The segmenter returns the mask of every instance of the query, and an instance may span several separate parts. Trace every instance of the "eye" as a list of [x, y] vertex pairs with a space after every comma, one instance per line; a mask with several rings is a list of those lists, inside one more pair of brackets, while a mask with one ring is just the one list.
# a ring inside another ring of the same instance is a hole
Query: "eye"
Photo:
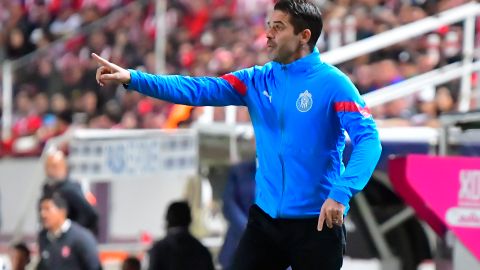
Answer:
[[279, 32], [283, 30], [284, 28], [283, 26], [279, 24], [276, 24], [272, 26], [272, 30], [275, 32]]
[[279, 24], [267, 24], [266, 28], [275, 32], [278, 32], [284, 29], [285, 27], [283, 25]]

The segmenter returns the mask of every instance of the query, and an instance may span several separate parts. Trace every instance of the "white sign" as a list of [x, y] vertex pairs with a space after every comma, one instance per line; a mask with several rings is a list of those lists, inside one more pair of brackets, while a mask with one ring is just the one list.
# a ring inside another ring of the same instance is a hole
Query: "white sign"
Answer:
[[123, 138], [81, 139], [75, 140], [70, 144], [69, 155], [70, 169], [71, 177], [75, 179], [87, 178], [91, 180], [103, 180], [120, 177], [129, 177], [154, 175], [159, 176], [166, 173], [178, 173], [195, 174], [198, 167], [198, 150], [197, 136], [192, 134], [164, 133], [155, 136]]

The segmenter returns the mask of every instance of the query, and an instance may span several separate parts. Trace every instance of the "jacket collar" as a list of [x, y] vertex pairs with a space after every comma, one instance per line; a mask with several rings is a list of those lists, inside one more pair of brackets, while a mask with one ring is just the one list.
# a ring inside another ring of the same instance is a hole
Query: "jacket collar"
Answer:
[[60, 228], [56, 231], [51, 231], [47, 232], [47, 237], [52, 241], [59, 238], [69, 230], [72, 224], [71, 220], [70, 219], [66, 219]]
[[283, 67], [287, 69], [288, 71], [301, 72], [307, 71], [309, 69], [318, 64], [321, 64], [322, 62], [320, 58], [320, 54], [319, 49], [315, 47], [313, 51], [308, 55], [299, 59], [298, 59], [291, 63], [287, 64], [283, 64], [278, 62], [272, 61], [273, 65], [278, 68], [282, 68]]
[[174, 235], [184, 233], [189, 233], [189, 227], [187, 226], [174, 226], [176, 227], [171, 227], [167, 228], [167, 234], [170, 235]]

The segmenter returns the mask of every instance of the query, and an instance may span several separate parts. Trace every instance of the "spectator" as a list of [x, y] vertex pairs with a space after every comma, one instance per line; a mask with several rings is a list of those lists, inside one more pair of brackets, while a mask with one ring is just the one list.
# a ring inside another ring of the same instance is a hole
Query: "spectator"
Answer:
[[26, 244], [24, 243], [18, 243], [14, 245], [13, 245], [11, 249], [11, 253], [10, 255], [12, 270], [25, 270], [28, 265], [30, 262], [30, 251]]
[[116, 128], [129, 129], [134, 129], [139, 128], [139, 124], [138, 123], [139, 121], [137, 116], [131, 111], [127, 111], [127, 112], [123, 114], [121, 122], [116, 127]]
[[68, 179], [68, 168], [67, 161], [64, 154], [60, 151], [55, 151], [47, 156], [45, 164], [45, 170], [47, 178], [46, 183], [43, 187], [43, 192], [44, 196], [57, 192], [66, 200], [68, 209], [68, 218], [91, 231], [95, 236], [98, 230], [98, 216], [96, 211], [88, 202], [79, 184]]
[[412, 124], [419, 126], [422, 125], [422, 126], [439, 127], [439, 123], [437, 117], [437, 109], [436, 104], [434, 99], [435, 97], [435, 90], [432, 86], [431, 88], [426, 88], [417, 95], [416, 100], [416, 113], [411, 119]]
[[42, 147], [46, 144], [47, 140], [53, 137], [61, 135], [66, 132], [72, 123], [72, 113], [68, 109], [64, 111], [60, 112], [55, 115], [50, 113], [45, 114], [43, 118], [42, 127], [39, 128], [36, 135]]
[[141, 270], [141, 264], [140, 260], [136, 257], [132, 256], [128, 256], [123, 262], [122, 266], [122, 270]]
[[101, 269], [96, 242], [92, 233], [73, 221], [67, 218], [67, 203], [58, 192], [50, 195], [45, 195], [40, 199], [39, 208], [43, 228], [39, 234], [38, 239], [40, 261], [37, 267], [38, 270], [97, 270]]
[[242, 235], [246, 227], [248, 219], [248, 211], [254, 200], [256, 164], [256, 160], [251, 160], [233, 166], [230, 170], [229, 177], [225, 189], [223, 197], [223, 213], [229, 224], [224, 243], [219, 255], [219, 261], [223, 268], [224, 269], [230, 269], [231, 260]]
[[24, 55], [29, 53], [34, 50], [33, 46], [28, 40], [25, 36], [25, 33], [21, 31], [22, 30], [18, 28], [14, 28], [9, 34], [9, 37], [7, 47], [7, 55], [11, 58], [18, 58]]
[[155, 242], [149, 252], [149, 270], [169, 269], [182, 270], [189, 270], [193, 269], [200, 270], [213, 270], [214, 268], [211, 255], [207, 248], [202, 245], [189, 231], [189, 226], [191, 222], [191, 214], [189, 205], [185, 202], [173, 202], [168, 208], [166, 216], [167, 228], [167, 234], [165, 238], [159, 241]]
[[41, 126], [42, 120], [39, 116], [34, 109], [33, 102], [29, 94], [30, 89], [26, 87], [20, 91], [15, 98], [15, 106], [17, 110], [14, 116], [13, 131], [13, 136], [18, 137], [33, 135]]
[[448, 87], [444, 86], [443, 86], [438, 89], [436, 93], [435, 100], [438, 115], [445, 113], [453, 112], [455, 107], [455, 100], [451, 92]]
[[68, 100], [67, 99], [64, 94], [59, 93], [55, 93], [51, 98], [51, 101], [50, 106], [53, 113], [59, 114], [68, 110], [69, 104]]

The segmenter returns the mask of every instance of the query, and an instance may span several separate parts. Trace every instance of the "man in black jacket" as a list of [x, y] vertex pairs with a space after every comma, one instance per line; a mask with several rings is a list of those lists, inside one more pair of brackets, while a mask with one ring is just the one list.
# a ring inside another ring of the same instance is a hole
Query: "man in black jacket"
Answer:
[[73, 182], [68, 179], [68, 168], [67, 161], [62, 151], [56, 151], [49, 154], [46, 159], [45, 166], [45, 170], [47, 178], [46, 183], [43, 188], [43, 194], [51, 194], [57, 191], [67, 201], [68, 209], [68, 218], [71, 220], [88, 229], [96, 236], [98, 229], [98, 215], [96, 211], [86, 199], [81, 187], [78, 182]]
[[96, 242], [92, 233], [75, 222], [67, 218], [67, 203], [58, 192], [50, 195], [46, 195], [40, 199], [40, 215], [43, 226], [43, 230], [39, 234], [38, 238], [40, 261], [36, 270], [97, 270], [101, 269]]
[[200, 270], [214, 270], [211, 253], [195, 238], [191, 234], [188, 228], [191, 222], [191, 215], [189, 205], [185, 202], [173, 202], [168, 208], [166, 217], [167, 225], [167, 236], [153, 245], [149, 252], [149, 270], [189, 270], [193, 269]]

